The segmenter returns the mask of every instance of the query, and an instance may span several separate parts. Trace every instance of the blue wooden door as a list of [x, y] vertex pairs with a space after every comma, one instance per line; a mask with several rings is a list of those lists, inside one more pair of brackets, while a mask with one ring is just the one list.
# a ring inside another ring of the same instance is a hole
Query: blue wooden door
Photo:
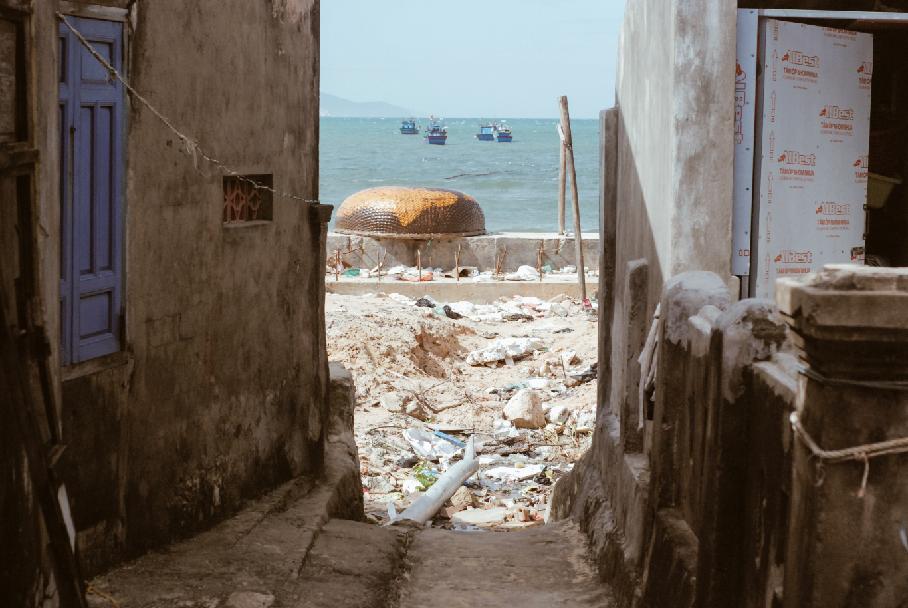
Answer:
[[[108, 72], [80, 43], [62, 23], [59, 32], [59, 87], [61, 134], [61, 300], [62, 342], [65, 364], [74, 363], [112, 353], [120, 349], [123, 296], [123, 232], [124, 220], [123, 187], [125, 163], [124, 136], [124, 92], [121, 84], [109, 78]], [[106, 60], [123, 73], [123, 32], [121, 23], [70, 17], [68, 19]]]

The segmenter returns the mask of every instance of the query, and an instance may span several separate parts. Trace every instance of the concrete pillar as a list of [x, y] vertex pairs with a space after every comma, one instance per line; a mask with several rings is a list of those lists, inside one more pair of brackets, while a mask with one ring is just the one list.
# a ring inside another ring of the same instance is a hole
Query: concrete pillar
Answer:
[[703, 471], [695, 471], [693, 477], [702, 481], [699, 487], [693, 488], [702, 516], [698, 530], [697, 607], [702, 608], [727, 608], [730, 598], [741, 597], [742, 575], [749, 565], [744, 553], [743, 538], [746, 518], [747, 476], [748, 453], [759, 446], [748, 446], [748, 429], [753, 419], [751, 410], [758, 407], [745, 381], [745, 371], [755, 362], [768, 360], [785, 345], [787, 327], [771, 301], [750, 299], [735, 303], [717, 318], [711, 338], [710, 353], [711, 364], [719, 373], [718, 383], [710, 383], [708, 402], [701, 405], [707, 418], [702, 443], [706, 448], [701, 464]]
[[[908, 269], [887, 269], [829, 265], [824, 272], [805, 282], [782, 280], [777, 283], [777, 302], [790, 323], [808, 371], [800, 379], [797, 411], [802, 427], [822, 450], [840, 450], [908, 436], [908, 393], [905, 389], [908, 373]], [[901, 608], [908, 597], [908, 454], [887, 455], [867, 461], [825, 462], [810, 450], [802, 436], [794, 434], [793, 475], [784, 589], [784, 608]]]
[[675, 507], [674, 482], [678, 477], [673, 446], [675, 430], [681, 406], [678, 399], [678, 387], [685, 386], [687, 369], [690, 317], [697, 314], [704, 306], [710, 305], [724, 311], [732, 300], [723, 280], [714, 273], [702, 271], [692, 271], [680, 274], [670, 279], [664, 286], [661, 305], [661, 314], [663, 329], [660, 339], [655, 408], [652, 429], [650, 456], [653, 508]]
[[598, 335], [598, 360], [599, 378], [597, 390], [597, 401], [600, 412], [605, 408], [611, 393], [612, 369], [612, 329], [614, 317], [614, 301], [615, 287], [617, 199], [618, 108], [611, 108], [600, 113], [600, 225], [600, 270], [598, 296], [599, 312]]
[[619, 412], [622, 445], [625, 453], [638, 453], [642, 451], [643, 443], [643, 435], [639, 427], [639, 384], [641, 371], [638, 359], [645, 343], [652, 319], [647, 315], [648, 305], [649, 275], [648, 271], [649, 267], [645, 259], [631, 261], [626, 265], [624, 292], [623, 291], [625, 318], [624, 382], [623, 400], [614, 406], [620, 408]]

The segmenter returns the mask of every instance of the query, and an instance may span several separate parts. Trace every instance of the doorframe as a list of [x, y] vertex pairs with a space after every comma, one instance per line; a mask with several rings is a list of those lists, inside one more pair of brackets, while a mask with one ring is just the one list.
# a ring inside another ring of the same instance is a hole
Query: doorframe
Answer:
[[[738, 8], [738, 15], [749, 12], [755, 15], [758, 25], [766, 19], [780, 19], [798, 21], [826, 21], [847, 22], [848, 26], [869, 25], [908, 25], [908, 12], [843, 11], [798, 9], [756, 9]], [[750, 212], [746, 217], [747, 224], [750, 228], [750, 242], [738, 243], [735, 237], [735, 226], [732, 227], [732, 241], [729, 248], [732, 259], [739, 245], [746, 245], [750, 252], [749, 275], [736, 275], [740, 280], [739, 298], [752, 297], [755, 277], [755, 261], [753, 243], [760, 236], [754, 229], [754, 214], [758, 213], [759, 205], [753, 197], [757, 190], [751, 187]], [[743, 213], [740, 218], [736, 218], [733, 210], [733, 223], [745, 219]], [[737, 199], [733, 199], [732, 204], [734, 209]], [[755, 150], [755, 140], [750, 148]], [[736, 37], [741, 33], [736, 30]], [[751, 179], [757, 179], [754, 174]]]

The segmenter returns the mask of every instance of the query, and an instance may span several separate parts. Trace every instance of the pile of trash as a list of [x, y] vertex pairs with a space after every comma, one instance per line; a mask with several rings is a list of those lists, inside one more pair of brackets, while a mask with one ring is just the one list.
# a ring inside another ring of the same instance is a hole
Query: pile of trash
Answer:
[[[564, 295], [548, 300], [533, 297], [503, 298], [493, 303], [437, 302], [427, 297], [412, 299], [394, 293], [353, 296], [327, 294], [329, 358], [343, 362], [353, 374], [359, 400], [355, 420], [367, 514], [376, 522], [386, 523], [429, 502], [435, 509], [432, 525], [453, 528], [510, 528], [537, 525], [544, 520], [553, 485], [588, 448], [594, 426], [597, 365], [595, 312]], [[449, 484], [446, 475], [464, 461], [469, 444], [474, 447], [477, 470], [460, 483], [430, 492], [436, 483]]]

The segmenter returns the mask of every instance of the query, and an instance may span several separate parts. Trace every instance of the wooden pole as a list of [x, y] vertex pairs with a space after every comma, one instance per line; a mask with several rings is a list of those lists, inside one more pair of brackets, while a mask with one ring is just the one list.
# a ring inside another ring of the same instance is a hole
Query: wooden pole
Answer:
[[422, 282], [422, 270], [421, 253], [421, 249], [417, 249], [416, 255], [417, 263], [417, 271], [418, 281]]
[[543, 260], [544, 242], [540, 240], [540, 243], [537, 254], [537, 264], [536, 268], [539, 275], [539, 281], [541, 282], [543, 279]]
[[460, 265], [461, 245], [459, 242], [455, 254], [455, 274], [456, 282], [459, 282], [460, 278]]
[[340, 256], [340, 251], [338, 248], [335, 252], [335, 278], [336, 282], [339, 281], [340, 271], [340, 263], [341, 265]]
[[558, 209], [558, 227], [559, 235], [565, 235], [565, 218], [566, 196], [567, 151], [564, 139], [563, 127], [559, 129], [560, 143], [560, 169], [559, 186]]
[[565, 139], [564, 143], [567, 153], [567, 162], [570, 173], [571, 181], [572, 205], [574, 220], [576, 263], [583, 304], [586, 308], [588, 302], [585, 278], [585, 270], [582, 246], [582, 238], [579, 203], [579, 196], [577, 184], [569, 111], [568, 100], [566, 96], [562, 96], [560, 100], [561, 118], [561, 124]]

